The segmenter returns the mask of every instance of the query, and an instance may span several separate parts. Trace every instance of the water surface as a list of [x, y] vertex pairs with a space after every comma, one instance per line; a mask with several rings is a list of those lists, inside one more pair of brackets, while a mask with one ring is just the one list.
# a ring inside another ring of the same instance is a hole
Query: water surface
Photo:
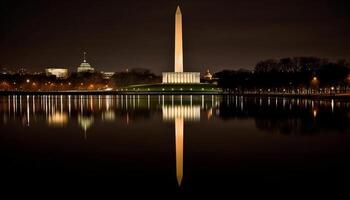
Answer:
[[177, 96], [101, 95], [92, 96], [84, 95], [53, 95], [31, 96], [12, 95], [0, 97], [0, 124], [1, 180], [9, 187], [20, 188], [50, 186], [62, 188], [95, 188], [102, 187], [113, 191], [134, 190], [143, 190], [175, 192], [217, 191], [277, 186], [300, 187], [346, 185], [342, 183], [349, 180], [350, 126], [350, 102], [342, 100], [319, 100], [284, 98], [268, 98], [233, 96], [207, 96], [195, 95]]

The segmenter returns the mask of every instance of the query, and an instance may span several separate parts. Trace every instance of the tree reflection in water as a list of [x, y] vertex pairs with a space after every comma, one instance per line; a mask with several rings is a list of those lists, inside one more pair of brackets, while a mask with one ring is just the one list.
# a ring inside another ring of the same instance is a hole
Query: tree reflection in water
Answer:
[[[220, 117], [225, 120], [232, 119], [241, 119], [254, 118], [256, 127], [268, 133], [275, 133], [301, 135], [308, 135], [317, 134], [323, 132], [330, 132], [345, 133], [349, 132], [350, 116], [350, 102], [339, 100], [324, 100], [302, 99], [276, 98], [245, 98], [234, 96], [226, 96], [220, 104]], [[242, 110], [242, 105], [244, 106]]]

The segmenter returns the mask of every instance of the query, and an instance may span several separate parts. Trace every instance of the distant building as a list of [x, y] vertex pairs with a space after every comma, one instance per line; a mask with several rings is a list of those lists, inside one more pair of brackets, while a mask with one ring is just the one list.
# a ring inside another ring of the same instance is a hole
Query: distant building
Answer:
[[67, 68], [57, 68], [49, 67], [51, 68], [46, 68], [45, 71], [46, 76], [56, 76], [56, 78], [60, 79], [64, 79], [68, 78], [69, 74], [69, 72]]
[[84, 52], [84, 57], [83, 61], [77, 69], [77, 72], [80, 73], [93, 73], [95, 71], [93, 67], [91, 67], [91, 66], [88, 62], [87, 64], [86, 57], [86, 52]]
[[1, 68], [0, 73], [1, 74], [5, 74], [3, 75], [8, 74], [9, 74], [9, 70], [8, 72], [7, 68]]
[[18, 69], [17, 73], [20, 75], [27, 75], [28, 74], [27, 69], [23, 68], [19, 68], [21, 69]]
[[102, 73], [102, 78], [106, 80], [111, 79], [111, 77], [116, 73], [114, 72], [103, 72], [102, 70], [101, 75]]
[[207, 69], [203, 77], [205, 79], [203, 80], [208, 80], [208, 81], [212, 80], [212, 75], [209, 70], [210, 69]]

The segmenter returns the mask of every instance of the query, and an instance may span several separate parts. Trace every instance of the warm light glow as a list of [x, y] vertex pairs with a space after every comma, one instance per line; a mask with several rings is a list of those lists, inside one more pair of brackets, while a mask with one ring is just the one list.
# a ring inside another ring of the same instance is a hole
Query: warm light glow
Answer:
[[54, 126], [62, 126], [68, 123], [68, 115], [65, 113], [56, 112], [51, 115], [49, 115], [48, 120], [48, 124]]
[[178, 118], [183, 118], [187, 120], [199, 120], [200, 118], [200, 106], [198, 105], [194, 106], [189, 106], [181, 105], [183, 106], [178, 105], [174, 106], [169, 106], [165, 105], [162, 107], [163, 119], [166, 120], [172, 120]]
[[171, 84], [177, 84], [182, 83], [180, 84], [193, 83], [200, 83], [200, 73], [196, 72], [183, 72], [183, 45], [182, 24], [182, 16], [181, 11], [179, 6], [178, 6], [176, 11], [175, 20], [175, 53], [174, 72], [164, 72], [162, 75], [162, 83]]
[[56, 78], [62, 78], [60, 79], [68, 78], [69, 74], [68, 69], [66, 68], [46, 68], [45, 71], [46, 75], [49, 76], [56, 76]]
[[175, 121], [175, 135], [176, 159], [176, 174], [178, 185], [180, 186], [182, 181], [183, 175], [183, 143], [184, 125], [184, 119], [182, 118], [176, 118]]
[[176, 11], [175, 20], [175, 72], [183, 72], [183, 47], [182, 30], [182, 16], [181, 11], [179, 6], [178, 6]]

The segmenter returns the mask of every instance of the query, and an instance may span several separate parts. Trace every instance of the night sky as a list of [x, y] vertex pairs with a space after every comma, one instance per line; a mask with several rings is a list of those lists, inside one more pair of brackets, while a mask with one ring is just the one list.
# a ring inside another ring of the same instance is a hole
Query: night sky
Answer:
[[244, 0], [189, 0], [185, 1], [153, 0], [104, 1], [90, 0], [55, 0], [29, 1], [1, 0], [0, 5], [0, 67], [12, 68], [25, 67], [32, 71], [43, 70], [46, 66], [67, 67], [75, 70], [82, 60], [83, 51], [88, 51], [88, 60], [98, 71], [121, 71], [127, 68], [147, 68], [157, 73], [173, 70], [174, 26], [174, 17], [177, 4], [181, 6], [183, 17], [184, 41], [184, 71], [202, 71], [208, 68], [214, 71], [225, 69], [252, 68], [260, 60], [270, 58], [278, 58], [290, 56], [314, 56], [335, 59], [350, 59], [350, 4], [348, 0], [258, 0], [254, 1]]

